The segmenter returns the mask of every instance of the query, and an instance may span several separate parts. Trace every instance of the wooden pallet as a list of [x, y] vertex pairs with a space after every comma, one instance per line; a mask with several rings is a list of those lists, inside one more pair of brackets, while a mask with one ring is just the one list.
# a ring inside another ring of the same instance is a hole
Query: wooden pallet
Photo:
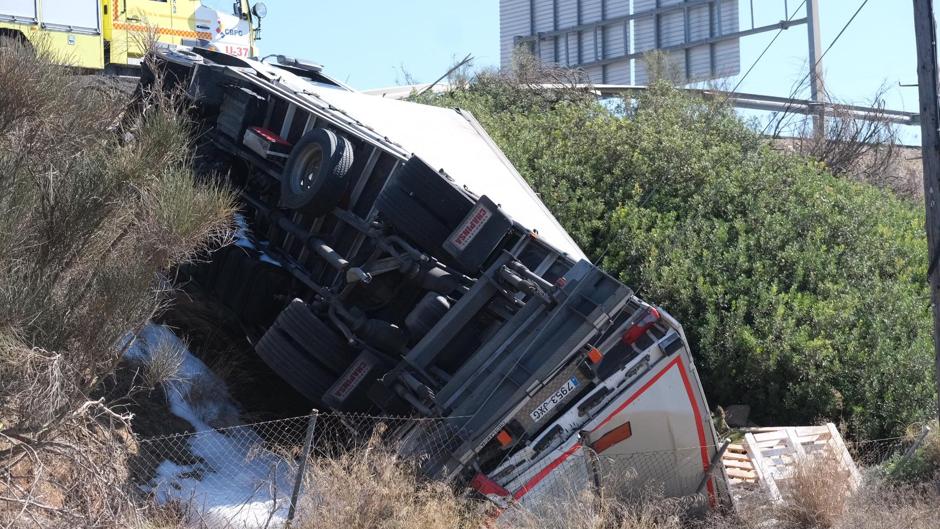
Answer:
[[819, 426], [764, 428], [749, 429], [741, 443], [729, 445], [722, 458], [732, 498], [736, 500], [748, 491], [763, 490], [774, 503], [781, 500], [780, 487], [792, 474], [796, 464], [804, 458], [825, 457], [839, 467], [832, 470], [847, 474], [847, 484], [850, 490], [856, 489], [860, 481], [860, 475], [837, 429], [832, 423]]

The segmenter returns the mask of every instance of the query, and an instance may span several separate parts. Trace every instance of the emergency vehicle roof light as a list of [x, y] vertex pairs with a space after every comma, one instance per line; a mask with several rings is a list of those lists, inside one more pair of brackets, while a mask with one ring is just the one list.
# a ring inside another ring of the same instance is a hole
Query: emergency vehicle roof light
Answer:
[[303, 59], [299, 59], [292, 57], [281, 55], [276, 55], [277, 62], [281, 65], [316, 72], [322, 71], [322, 65]]

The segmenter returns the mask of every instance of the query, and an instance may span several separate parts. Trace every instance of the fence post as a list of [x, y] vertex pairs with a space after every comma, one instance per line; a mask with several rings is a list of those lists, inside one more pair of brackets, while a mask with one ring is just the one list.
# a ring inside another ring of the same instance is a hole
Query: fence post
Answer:
[[707, 485], [708, 482], [712, 475], [718, 467], [723, 465], [722, 458], [731, 443], [730, 438], [721, 445], [712, 458], [710, 462], [709, 467], [704, 473], [703, 477], [696, 489], [696, 494], [701, 494]]
[[902, 458], [902, 461], [905, 461], [912, 457], [924, 442], [931, 429], [928, 425], [924, 425], [921, 432], [914, 442], [906, 451]]
[[300, 460], [298, 464], [287, 517], [286, 524], [289, 527], [295, 515], [299, 495], [305, 473], [305, 469], [310, 455], [319, 412], [314, 408], [310, 414], [303, 449]]

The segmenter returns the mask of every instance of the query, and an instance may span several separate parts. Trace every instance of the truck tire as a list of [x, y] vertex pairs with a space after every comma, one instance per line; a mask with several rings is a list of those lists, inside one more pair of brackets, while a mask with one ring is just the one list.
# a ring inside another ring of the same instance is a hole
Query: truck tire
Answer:
[[280, 314], [255, 347], [257, 353], [272, 370], [296, 390], [312, 401], [318, 402], [324, 393], [348, 367], [355, 357], [346, 343], [338, 334], [311, 312], [303, 301], [294, 299]]
[[431, 254], [439, 255], [444, 241], [451, 231], [444, 222], [435, 216], [422, 205], [416, 201], [413, 195], [399, 186], [391, 183], [384, 189], [377, 202], [377, 206], [387, 223], [393, 227], [402, 235], [417, 245], [419, 249]]
[[408, 192], [433, 215], [441, 220], [444, 224], [453, 229], [460, 223], [473, 206], [474, 202], [460, 191], [447, 177], [434, 169], [418, 157], [412, 156], [395, 174], [394, 181]]
[[355, 356], [345, 341], [329, 326], [309, 310], [305, 303], [299, 300], [294, 300], [280, 315], [276, 323], [296, 341], [307, 349], [317, 360], [323, 364], [332, 372], [338, 375], [345, 371]]
[[426, 251], [440, 255], [442, 245], [448, 236], [459, 224], [473, 206], [473, 201], [462, 193], [441, 174], [434, 170], [418, 157], [413, 156], [397, 170], [377, 200], [377, 207], [387, 222]]
[[272, 326], [255, 347], [257, 354], [273, 372], [299, 393], [314, 403], [320, 403], [324, 392], [336, 381], [337, 377], [307, 355], [282, 329]]
[[354, 356], [345, 340], [334, 330], [311, 312], [303, 301], [295, 299], [287, 307], [282, 310], [266, 334], [276, 330], [290, 339], [304, 356], [315, 359], [333, 374], [340, 374], [348, 367]]
[[281, 182], [280, 207], [292, 209], [299, 209], [317, 216], [323, 215], [333, 209], [340, 201], [349, 183], [349, 173], [353, 163], [353, 147], [349, 140], [328, 130], [319, 128], [308, 131], [293, 147], [283, 172]]

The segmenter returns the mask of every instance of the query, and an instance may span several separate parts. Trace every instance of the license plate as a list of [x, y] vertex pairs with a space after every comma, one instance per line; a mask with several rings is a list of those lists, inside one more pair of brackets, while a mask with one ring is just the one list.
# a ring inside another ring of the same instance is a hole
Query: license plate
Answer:
[[555, 392], [548, 398], [530, 413], [530, 417], [536, 422], [540, 421], [544, 417], [570, 394], [575, 390], [579, 383], [575, 376], [563, 383], [562, 387]]

